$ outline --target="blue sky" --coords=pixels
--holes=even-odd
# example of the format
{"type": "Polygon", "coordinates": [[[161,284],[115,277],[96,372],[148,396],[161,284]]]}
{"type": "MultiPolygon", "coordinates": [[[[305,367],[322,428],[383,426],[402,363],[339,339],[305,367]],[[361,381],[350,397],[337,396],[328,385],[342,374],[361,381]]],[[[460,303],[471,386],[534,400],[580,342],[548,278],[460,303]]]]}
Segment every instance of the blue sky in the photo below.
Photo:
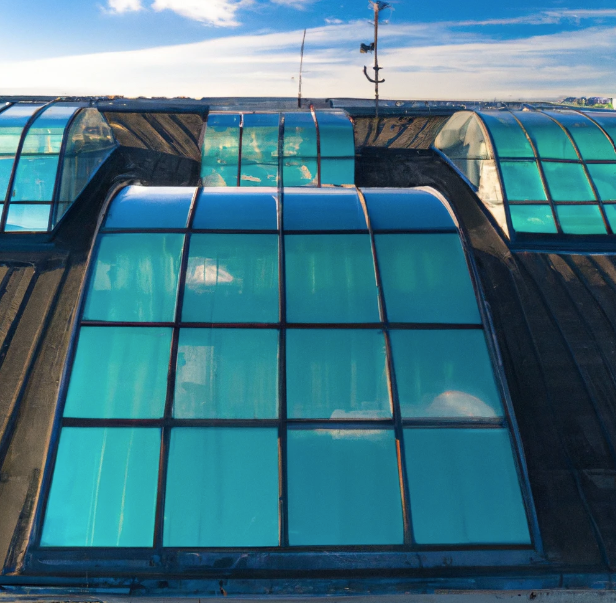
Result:
{"type": "MultiPolygon", "coordinates": [[[[358,53],[359,43],[371,41],[370,11],[367,0],[53,0],[0,0],[3,35],[0,40],[0,93],[115,94],[130,96],[191,96],[258,95],[295,96],[301,31],[307,27],[304,86],[306,96],[370,97],[372,91],[361,70],[372,58],[358,53]]],[[[560,0],[506,3],[483,0],[425,2],[398,0],[385,15],[389,22],[381,28],[380,57],[386,82],[382,87],[383,97],[412,99],[465,98],[555,98],[562,95],[616,95],[616,9],[612,0],[589,0],[574,5],[560,0]]]]}

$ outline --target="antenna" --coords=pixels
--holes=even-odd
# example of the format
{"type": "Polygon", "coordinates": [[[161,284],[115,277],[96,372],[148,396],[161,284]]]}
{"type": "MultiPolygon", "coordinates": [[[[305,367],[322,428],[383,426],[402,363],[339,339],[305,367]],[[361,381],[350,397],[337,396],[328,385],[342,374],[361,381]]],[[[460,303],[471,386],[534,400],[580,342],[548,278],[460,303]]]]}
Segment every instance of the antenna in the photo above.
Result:
{"type": "Polygon", "coordinates": [[[370,5],[374,10],[374,40],[370,45],[362,44],[360,46],[360,53],[374,52],[374,64],[373,69],[375,72],[375,77],[373,80],[368,74],[366,65],[364,68],[364,74],[369,81],[375,84],[375,117],[378,118],[379,96],[379,92],[378,87],[379,83],[384,83],[384,79],[379,80],[379,72],[382,68],[378,65],[378,33],[379,17],[380,11],[392,7],[388,3],[381,0],[371,0],[370,5]]]}
{"type": "Polygon", "coordinates": [[[303,60],[305,41],[306,33],[306,29],[304,29],[300,55],[300,62],[299,79],[298,102],[298,108],[301,108],[302,82],[302,76],[303,60]]]}

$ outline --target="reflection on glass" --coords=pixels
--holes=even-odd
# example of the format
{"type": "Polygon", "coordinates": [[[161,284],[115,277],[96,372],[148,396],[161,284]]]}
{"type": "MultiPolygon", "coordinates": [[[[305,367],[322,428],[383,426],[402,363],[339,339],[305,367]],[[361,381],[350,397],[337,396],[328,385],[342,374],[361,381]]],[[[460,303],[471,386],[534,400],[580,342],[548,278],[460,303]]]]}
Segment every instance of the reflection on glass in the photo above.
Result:
{"type": "Polygon", "coordinates": [[[294,186],[317,186],[318,180],[317,145],[316,127],[311,113],[285,113],[283,151],[283,181],[285,187],[294,186]]]}
{"type": "Polygon", "coordinates": [[[587,167],[591,177],[598,192],[599,198],[603,201],[616,201],[616,163],[612,163],[610,164],[588,164],[587,167]]]}
{"type": "Polygon", "coordinates": [[[499,157],[533,158],[534,154],[532,148],[521,127],[512,114],[506,111],[500,111],[496,112],[483,112],[479,113],[482,119],[489,130],[494,142],[496,155],[499,157]]]}
{"type": "Polygon", "coordinates": [[[543,159],[558,159],[577,160],[578,158],[574,148],[564,130],[547,115],[543,113],[534,111],[516,111],[515,114],[522,124],[536,147],[538,156],[543,159]]]}
{"type": "Polygon", "coordinates": [[[395,438],[392,430],[320,429],[316,430],[289,430],[288,435],[288,489],[289,541],[291,545],[382,545],[403,543],[403,526],[395,438]]]}
{"type": "Polygon", "coordinates": [[[255,419],[275,418],[278,414],[278,331],[267,329],[197,329],[188,328],[180,330],[174,402],[174,416],[181,418],[255,419]]]}
{"type": "Polygon", "coordinates": [[[594,201],[595,197],[587,177],[581,164],[545,162],[542,162],[542,166],[544,171],[552,199],[557,202],[594,201]]]}
{"type": "Polygon", "coordinates": [[[203,142],[201,176],[203,186],[210,187],[237,186],[240,130],[240,114],[209,114],[203,142]]]}
{"type": "Polygon", "coordinates": [[[157,327],[91,327],[83,326],[80,331],[78,347],[72,371],[64,413],[68,417],[105,418],[136,418],[141,419],[162,417],[165,403],[171,344],[172,329],[157,327]]]}
{"type": "Polygon", "coordinates": [[[62,431],[41,539],[41,546],[108,547],[152,547],[153,543],[160,442],[160,430],[152,428],[65,428],[62,431]]]}
{"type": "Polygon", "coordinates": [[[353,184],[355,180],[354,175],[355,167],[354,163],[355,149],[353,126],[346,114],[342,112],[329,112],[317,111],[316,116],[319,128],[321,160],[321,184],[326,185],[334,185],[353,184]]]}
{"type": "Polygon", "coordinates": [[[285,189],[284,198],[284,230],[367,230],[365,215],[357,194],[354,189],[285,189]]]}
{"type": "Polygon", "coordinates": [[[279,129],[279,114],[244,114],[243,119],[243,129],[242,136],[240,186],[276,186],[278,178],[278,151],[279,129]]]}
{"type": "Polygon", "coordinates": [[[508,201],[523,201],[527,200],[536,201],[546,201],[547,199],[536,161],[500,161],[500,167],[504,186],[508,201]]]}
{"type": "Polygon", "coordinates": [[[5,229],[7,231],[48,231],[49,217],[51,204],[10,204],[5,229]]]}
{"type": "Polygon", "coordinates": [[[606,234],[606,229],[600,209],[597,205],[572,205],[559,205],[556,209],[562,229],[565,234],[576,234],[580,235],[587,234],[606,234]]]}
{"type": "Polygon", "coordinates": [[[278,436],[276,428],[177,428],[172,430],[170,447],[165,508],[163,546],[192,547],[227,547],[278,546],[278,436]]]}
{"type": "Polygon", "coordinates": [[[322,185],[338,185],[353,184],[355,179],[355,164],[354,159],[336,158],[328,158],[322,157],[321,162],[321,181],[322,185]]]}
{"type": "Polygon", "coordinates": [[[451,116],[439,133],[435,140],[434,146],[442,151],[450,160],[479,160],[491,158],[483,129],[475,112],[461,111],[451,116]]]}
{"type": "Polygon", "coordinates": [[[506,429],[416,429],[405,429],[405,450],[409,484],[414,537],[419,544],[530,544],[530,539],[525,511],[508,434],[506,429]]]}
{"type": "Polygon", "coordinates": [[[287,398],[288,416],[292,418],[320,418],[324,419],[367,418],[384,418],[392,416],[387,385],[387,381],[384,337],[382,332],[370,330],[332,329],[289,329],[286,336],[287,398]]]}
{"type": "Polygon", "coordinates": [[[545,204],[543,205],[510,205],[509,207],[513,228],[516,232],[541,233],[557,233],[557,230],[552,210],[550,205],[545,204]]]}

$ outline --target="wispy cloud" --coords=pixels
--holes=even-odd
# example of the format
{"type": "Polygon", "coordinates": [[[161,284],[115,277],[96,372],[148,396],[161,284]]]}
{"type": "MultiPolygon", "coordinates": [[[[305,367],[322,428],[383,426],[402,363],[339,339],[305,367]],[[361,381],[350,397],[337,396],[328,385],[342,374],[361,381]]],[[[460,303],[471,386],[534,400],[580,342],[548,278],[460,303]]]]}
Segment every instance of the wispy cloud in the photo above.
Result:
{"type": "Polygon", "coordinates": [[[127,12],[133,12],[141,10],[143,8],[140,0],[108,0],[108,12],[117,13],[119,14],[127,12]]]}
{"type": "Polygon", "coordinates": [[[566,21],[579,23],[583,20],[602,20],[612,18],[616,18],[616,9],[583,9],[577,10],[565,9],[557,10],[545,11],[517,17],[502,19],[471,20],[452,22],[447,23],[452,26],[479,26],[502,25],[518,25],[522,24],[535,25],[559,24],[566,21]]]}
{"type": "Polygon", "coordinates": [[[156,11],[170,10],[182,16],[193,20],[220,27],[231,27],[239,25],[237,18],[238,11],[243,7],[253,4],[253,0],[155,0],[151,7],[156,11]]]}

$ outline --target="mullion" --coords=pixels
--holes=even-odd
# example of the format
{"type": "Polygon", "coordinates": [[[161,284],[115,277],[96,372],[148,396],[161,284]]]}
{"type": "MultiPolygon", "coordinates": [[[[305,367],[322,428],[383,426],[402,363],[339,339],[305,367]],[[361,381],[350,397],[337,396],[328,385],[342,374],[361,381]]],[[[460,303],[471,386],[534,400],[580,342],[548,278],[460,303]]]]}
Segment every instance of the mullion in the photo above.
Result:
{"type": "MultiPolygon", "coordinates": [[[[296,329],[300,330],[323,329],[354,330],[358,329],[375,330],[383,330],[385,323],[381,322],[371,323],[289,323],[285,322],[271,323],[227,323],[195,322],[165,322],[113,321],[81,320],[81,326],[100,327],[164,327],[197,328],[242,329],[246,328],[265,329],[296,329]]],[[[432,323],[388,322],[389,329],[413,330],[483,330],[483,325],[479,323],[432,323]]]]}

